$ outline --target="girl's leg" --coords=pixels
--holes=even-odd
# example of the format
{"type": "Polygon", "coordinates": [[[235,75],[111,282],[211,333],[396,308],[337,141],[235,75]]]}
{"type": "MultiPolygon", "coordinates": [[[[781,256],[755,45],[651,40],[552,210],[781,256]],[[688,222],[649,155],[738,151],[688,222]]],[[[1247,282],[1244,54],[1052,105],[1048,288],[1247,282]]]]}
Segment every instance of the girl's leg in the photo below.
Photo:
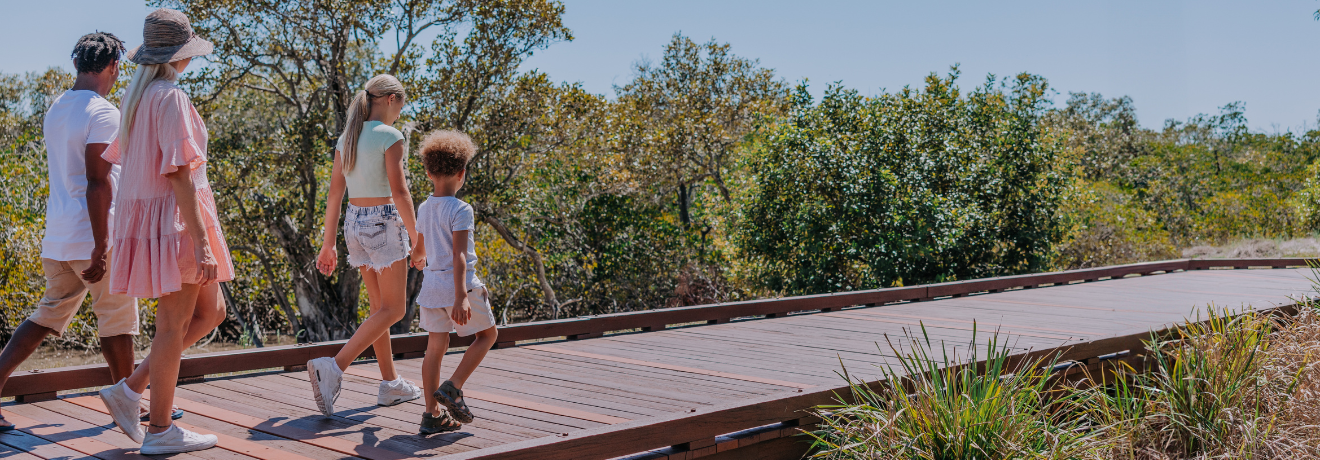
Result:
{"type": "Polygon", "coordinates": [[[407,265],[406,259],[402,259],[375,274],[368,268],[362,268],[363,282],[367,283],[369,298],[373,306],[373,312],[358,328],[351,338],[335,356],[335,360],[341,370],[346,370],[353,360],[370,346],[375,346],[379,366],[382,370],[382,379],[391,380],[397,379],[392,360],[392,350],[388,341],[389,327],[404,317],[405,310],[407,265]],[[371,290],[374,283],[377,288],[377,295],[372,295],[371,290]],[[379,309],[374,308],[379,304],[379,309]]]}
{"type": "MultiPolygon", "coordinates": [[[[428,333],[428,345],[422,367],[424,394],[429,395],[434,393],[440,386],[440,376],[442,360],[449,347],[449,333],[428,333]]],[[[426,411],[434,416],[440,416],[440,406],[434,398],[426,397],[426,411]]]]}
{"type": "Polygon", "coordinates": [[[171,416],[174,393],[177,382],[182,351],[188,346],[185,340],[191,318],[197,305],[201,287],[196,284],[184,284],[181,290],[162,296],[159,300],[155,320],[156,330],[148,360],[152,369],[149,378],[153,392],[150,402],[150,420],[149,433],[160,433],[166,431],[172,424],[171,416]]]}
{"type": "MultiPolygon", "coordinates": [[[[460,363],[455,370],[450,380],[456,388],[461,389],[492,347],[498,336],[497,327],[491,327],[475,334],[475,339],[472,345],[466,350],[460,363]]],[[[428,350],[428,358],[430,355],[430,350],[428,350]]]]}
{"type": "MultiPolygon", "coordinates": [[[[217,283],[200,288],[197,295],[196,306],[187,325],[187,329],[183,337],[184,349],[193,345],[211,333],[225,319],[226,309],[221,290],[217,283]]],[[[133,372],[126,381],[127,387],[137,393],[145,391],[149,382],[151,356],[149,355],[133,372]]]]}

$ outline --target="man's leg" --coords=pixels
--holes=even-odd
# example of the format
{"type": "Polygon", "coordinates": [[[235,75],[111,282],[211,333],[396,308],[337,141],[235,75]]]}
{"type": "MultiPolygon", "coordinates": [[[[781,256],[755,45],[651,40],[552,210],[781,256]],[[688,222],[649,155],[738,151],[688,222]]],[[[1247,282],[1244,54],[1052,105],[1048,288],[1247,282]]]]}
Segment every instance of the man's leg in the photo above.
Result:
{"type": "MultiPolygon", "coordinates": [[[[0,389],[2,389],[10,376],[17,368],[23,362],[38,348],[46,336],[55,334],[55,331],[25,319],[15,331],[11,339],[0,353],[0,389]]],[[[8,426],[13,424],[6,421],[0,420],[0,425],[8,426]]]]}
{"type": "Polygon", "coordinates": [[[128,334],[123,334],[109,337],[101,337],[101,352],[107,363],[111,376],[111,384],[115,383],[130,376],[134,369],[134,335],[128,334]]]}
{"type": "MultiPolygon", "coordinates": [[[[0,354],[0,390],[10,376],[40,345],[47,335],[59,335],[71,320],[87,294],[86,287],[68,262],[55,261],[43,258],[42,263],[44,275],[47,281],[46,290],[35,312],[17,328],[13,336],[0,354]]],[[[0,425],[12,425],[1,420],[0,425]]]]}

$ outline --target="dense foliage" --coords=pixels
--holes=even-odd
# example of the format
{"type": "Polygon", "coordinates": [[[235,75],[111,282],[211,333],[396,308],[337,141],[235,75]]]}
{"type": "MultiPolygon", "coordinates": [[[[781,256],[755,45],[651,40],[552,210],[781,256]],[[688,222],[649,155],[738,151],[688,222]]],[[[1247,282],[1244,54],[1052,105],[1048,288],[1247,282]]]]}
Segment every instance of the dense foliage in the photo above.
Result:
{"type": "MultiPolygon", "coordinates": [[[[445,1],[398,0],[389,9],[368,1],[280,2],[241,0],[156,0],[152,4],[185,10],[198,32],[217,43],[213,60],[182,79],[210,128],[210,173],[239,277],[226,286],[231,318],[220,328],[222,338],[259,343],[265,333],[279,332],[314,341],[346,337],[367,311],[359,277],[345,262],[328,278],[314,269],[332,152],[349,98],[374,73],[395,73],[409,89],[409,103],[398,125],[414,144],[426,130],[449,128],[468,131],[480,147],[461,197],[476,209],[480,276],[490,285],[497,315],[508,322],[696,304],[793,293],[813,293],[1175,257],[1185,248],[1244,237],[1309,236],[1320,224],[1320,132],[1250,132],[1241,104],[1154,130],[1140,127],[1131,100],[1076,93],[1061,107],[1051,107],[1052,92],[1043,77],[1025,74],[962,90],[955,72],[929,77],[924,86],[865,96],[836,83],[818,101],[724,43],[674,36],[657,62],[641,62],[612,95],[595,94],[521,65],[533,53],[573,37],[562,21],[565,6],[553,0],[445,1]]],[[[70,85],[73,77],[55,69],[41,74],[0,75],[0,181],[7,194],[0,204],[1,339],[31,311],[43,288],[39,259],[46,191],[41,119],[51,98],[70,85]]],[[[60,343],[78,347],[96,347],[88,313],[60,343]]],[[[418,203],[429,191],[417,161],[411,161],[412,189],[418,203]]],[[[413,270],[408,285],[415,294],[421,274],[413,270]]],[[[412,311],[394,331],[411,330],[412,311]]]]}
{"type": "Polygon", "coordinates": [[[909,89],[869,98],[836,86],[829,89],[819,104],[813,104],[804,86],[797,89],[791,114],[769,127],[748,154],[746,184],[734,233],[753,280],[773,290],[789,293],[822,293],[1035,271],[1048,267],[1051,247],[1061,236],[1056,210],[1067,183],[1058,159],[1059,145],[1043,130],[1047,87],[1042,78],[1025,74],[1003,82],[994,79],[964,95],[956,85],[957,69],[947,77],[929,76],[925,90],[909,89]]]}

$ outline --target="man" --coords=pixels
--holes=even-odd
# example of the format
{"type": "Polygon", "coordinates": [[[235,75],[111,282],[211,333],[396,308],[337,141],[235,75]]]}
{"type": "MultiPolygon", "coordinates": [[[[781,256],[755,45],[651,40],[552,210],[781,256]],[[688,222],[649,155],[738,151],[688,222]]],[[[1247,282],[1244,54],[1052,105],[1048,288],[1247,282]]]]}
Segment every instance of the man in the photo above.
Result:
{"type": "MultiPolygon", "coordinates": [[[[134,338],[139,332],[137,299],[111,293],[107,263],[119,168],[102,159],[101,155],[117,135],[120,118],[119,110],[106,99],[119,76],[119,60],[125,50],[122,41],[110,33],[97,32],[81,37],[71,55],[78,74],[73,87],[55,100],[46,114],[43,127],[49,171],[49,195],[46,213],[46,229],[42,244],[42,265],[47,284],[45,293],[35,312],[19,326],[0,354],[0,390],[15,369],[30,356],[48,335],[62,335],[90,291],[103,354],[107,362],[113,383],[132,374],[134,361],[134,338]]],[[[0,433],[15,428],[0,415],[0,433]]]]}

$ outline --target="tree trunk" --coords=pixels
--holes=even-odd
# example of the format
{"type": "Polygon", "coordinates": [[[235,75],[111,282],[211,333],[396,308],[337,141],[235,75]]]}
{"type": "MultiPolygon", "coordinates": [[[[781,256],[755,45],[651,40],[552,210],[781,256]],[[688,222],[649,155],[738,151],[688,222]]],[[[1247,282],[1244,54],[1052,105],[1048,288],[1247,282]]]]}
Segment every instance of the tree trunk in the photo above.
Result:
{"type": "Polygon", "coordinates": [[[398,322],[391,326],[390,331],[391,334],[403,334],[411,332],[411,326],[418,313],[416,300],[421,288],[424,275],[423,271],[415,269],[410,266],[408,270],[406,289],[406,308],[404,317],[398,322]]]}
{"type": "Polygon", "coordinates": [[[532,260],[539,284],[546,302],[551,307],[553,319],[559,319],[561,306],[545,274],[545,269],[542,257],[535,248],[518,239],[501,220],[488,213],[481,212],[481,220],[492,226],[503,239],[514,248],[522,252],[532,260]]]}
{"type": "MultiPolygon", "coordinates": [[[[307,340],[313,342],[345,339],[351,336],[357,322],[357,311],[362,277],[356,268],[349,267],[346,260],[347,249],[341,238],[338,243],[339,269],[337,278],[333,281],[317,271],[315,262],[318,253],[305,236],[298,232],[292,219],[286,214],[268,220],[267,224],[284,251],[292,269],[291,277],[296,301],[307,340]]],[[[261,197],[262,201],[268,203],[269,199],[261,197]]]]}

